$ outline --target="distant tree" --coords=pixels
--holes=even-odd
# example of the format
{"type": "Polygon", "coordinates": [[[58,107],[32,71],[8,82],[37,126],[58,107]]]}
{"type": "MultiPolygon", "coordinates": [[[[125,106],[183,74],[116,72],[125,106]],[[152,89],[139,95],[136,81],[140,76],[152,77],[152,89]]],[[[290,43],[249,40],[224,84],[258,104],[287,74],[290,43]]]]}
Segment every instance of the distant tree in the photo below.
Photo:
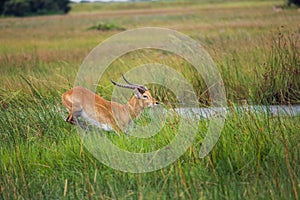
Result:
{"type": "Polygon", "coordinates": [[[68,0],[56,0],[59,10],[63,11],[63,13],[68,13],[71,9],[71,7],[69,5],[70,1],[68,0]]]}
{"type": "Polygon", "coordinates": [[[293,4],[299,7],[300,7],[300,0],[288,0],[288,6],[291,6],[293,4]]]}
{"type": "Polygon", "coordinates": [[[4,9],[4,5],[7,0],[3,0],[1,1],[0,2],[0,14],[2,14],[4,9]]]}
{"type": "Polygon", "coordinates": [[[34,15],[53,14],[57,14],[68,13],[71,9],[69,5],[70,1],[68,0],[6,0],[2,0],[0,4],[0,13],[4,15],[19,16],[34,15]]]}
{"type": "Polygon", "coordinates": [[[28,1],[24,0],[9,0],[4,3],[3,14],[6,15],[23,16],[28,15],[30,12],[30,5],[28,1]]]}

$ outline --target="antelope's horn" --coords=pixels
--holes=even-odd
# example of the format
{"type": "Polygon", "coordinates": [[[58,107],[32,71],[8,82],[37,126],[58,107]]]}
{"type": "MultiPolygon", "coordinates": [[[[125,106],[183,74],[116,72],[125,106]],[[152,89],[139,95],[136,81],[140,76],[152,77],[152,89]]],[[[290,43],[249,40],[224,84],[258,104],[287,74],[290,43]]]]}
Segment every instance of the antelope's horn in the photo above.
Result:
{"type": "Polygon", "coordinates": [[[131,89],[136,89],[137,87],[133,85],[127,85],[121,84],[116,82],[111,79],[110,80],[112,83],[113,84],[119,87],[131,89]]]}
{"type": "Polygon", "coordinates": [[[122,75],[123,78],[126,83],[133,86],[136,86],[136,88],[140,88],[138,89],[143,90],[143,92],[147,91],[148,90],[145,86],[136,84],[133,84],[126,79],[124,75],[122,75]]]}
{"type": "Polygon", "coordinates": [[[127,80],[123,74],[122,75],[122,76],[125,82],[130,85],[134,85],[137,86],[137,84],[133,84],[127,80]]]}

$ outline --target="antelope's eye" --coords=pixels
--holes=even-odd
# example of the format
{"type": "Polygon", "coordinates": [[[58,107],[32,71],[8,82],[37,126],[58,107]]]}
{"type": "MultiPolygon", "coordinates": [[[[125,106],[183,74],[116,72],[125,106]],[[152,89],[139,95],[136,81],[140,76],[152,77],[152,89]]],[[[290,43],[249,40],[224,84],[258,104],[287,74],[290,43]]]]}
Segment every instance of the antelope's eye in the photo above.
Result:
{"type": "Polygon", "coordinates": [[[150,98],[146,95],[143,95],[143,98],[148,99],[150,98]]]}

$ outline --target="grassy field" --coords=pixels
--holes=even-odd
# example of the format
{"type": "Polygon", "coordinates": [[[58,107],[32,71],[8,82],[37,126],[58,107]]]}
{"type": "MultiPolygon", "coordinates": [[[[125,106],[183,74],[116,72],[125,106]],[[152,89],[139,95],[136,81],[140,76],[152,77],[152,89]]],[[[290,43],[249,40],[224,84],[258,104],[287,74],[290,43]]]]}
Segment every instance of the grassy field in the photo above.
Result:
{"type": "MultiPolygon", "coordinates": [[[[299,200],[300,190],[300,133],[299,116],[273,116],[268,113],[243,112],[235,107],[241,103],[270,105],[275,104],[300,104],[300,40],[299,11],[293,8],[274,13],[272,7],[283,1],[265,1],[236,1],[228,2],[192,1],[188,3],[176,2],[109,3],[105,4],[73,4],[73,9],[69,15],[20,18],[0,18],[0,195],[0,199],[295,199],[299,200]],[[66,114],[61,103],[61,94],[73,86],[77,72],[83,60],[94,47],[121,30],[92,30],[101,23],[129,30],[133,28],[155,26],[175,29],[199,41],[210,54],[216,63],[224,82],[228,103],[233,111],[227,118],[218,143],[206,158],[200,159],[198,154],[209,123],[207,119],[199,121],[199,131],[192,145],[177,161],[165,168],[148,173],[138,174],[127,173],[112,169],[95,159],[81,141],[75,127],[63,121],[66,114]]],[[[113,62],[100,81],[97,89],[100,94],[109,100],[113,87],[109,81],[110,77],[117,77],[136,66],[152,62],[156,62],[173,67],[192,83],[196,91],[200,106],[210,106],[209,94],[200,74],[195,73],[189,63],[177,56],[154,50],[141,50],[124,55],[113,62]]],[[[168,122],[156,136],[145,140],[105,133],[109,139],[121,148],[135,152],[151,151],[167,144],[177,135],[177,119],[168,122]]],[[[167,89],[156,85],[147,85],[151,90],[155,98],[164,103],[166,107],[173,107],[177,101],[167,89]]]]}

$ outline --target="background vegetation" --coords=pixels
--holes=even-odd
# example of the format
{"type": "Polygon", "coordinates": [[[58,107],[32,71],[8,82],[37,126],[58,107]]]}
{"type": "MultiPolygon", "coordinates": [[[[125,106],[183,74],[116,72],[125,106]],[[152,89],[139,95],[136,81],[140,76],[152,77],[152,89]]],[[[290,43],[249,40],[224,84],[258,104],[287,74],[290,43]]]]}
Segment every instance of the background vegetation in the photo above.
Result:
{"type": "Polygon", "coordinates": [[[68,0],[2,0],[0,3],[0,14],[4,15],[13,16],[22,16],[35,15],[56,14],[62,14],[67,13],[69,12],[71,7],[69,5],[70,1],[68,0]]]}
{"type": "MultiPolygon", "coordinates": [[[[300,86],[299,41],[300,27],[295,21],[299,21],[299,12],[295,9],[289,9],[278,12],[272,9],[283,1],[225,1],[214,3],[193,1],[189,3],[177,2],[164,2],[72,4],[72,10],[69,15],[0,19],[0,165],[0,199],[192,199],[299,199],[300,187],[300,153],[299,116],[273,116],[269,113],[246,112],[234,106],[246,101],[250,104],[299,104],[300,86]],[[108,37],[119,32],[119,29],[99,30],[90,28],[99,24],[114,24],[126,29],[149,26],[167,27],[180,31],[199,41],[210,54],[216,63],[224,81],[228,102],[232,110],[227,119],[219,141],[209,155],[201,160],[198,155],[209,121],[203,119],[199,123],[199,132],[192,146],[175,162],[166,168],[146,174],[133,174],[116,171],[101,163],[91,155],[83,145],[77,134],[75,127],[65,122],[66,112],[61,103],[61,94],[72,87],[80,64],[93,48],[108,37]]],[[[190,65],[178,56],[154,50],[141,50],[124,55],[114,62],[105,73],[98,86],[98,93],[109,100],[113,87],[109,81],[110,77],[117,77],[137,65],[153,62],[169,65],[184,75],[194,86],[201,106],[209,106],[209,94],[200,74],[195,73],[190,65]]],[[[122,148],[137,152],[145,151],[170,142],[176,135],[176,120],[168,122],[156,136],[145,141],[135,138],[106,133],[105,135],[122,148]]],[[[156,85],[147,85],[155,97],[169,107],[173,106],[175,101],[167,90],[156,85]]]]}
{"type": "Polygon", "coordinates": [[[293,4],[297,5],[299,8],[300,4],[300,1],[298,0],[288,0],[288,5],[291,6],[293,4]]]}

